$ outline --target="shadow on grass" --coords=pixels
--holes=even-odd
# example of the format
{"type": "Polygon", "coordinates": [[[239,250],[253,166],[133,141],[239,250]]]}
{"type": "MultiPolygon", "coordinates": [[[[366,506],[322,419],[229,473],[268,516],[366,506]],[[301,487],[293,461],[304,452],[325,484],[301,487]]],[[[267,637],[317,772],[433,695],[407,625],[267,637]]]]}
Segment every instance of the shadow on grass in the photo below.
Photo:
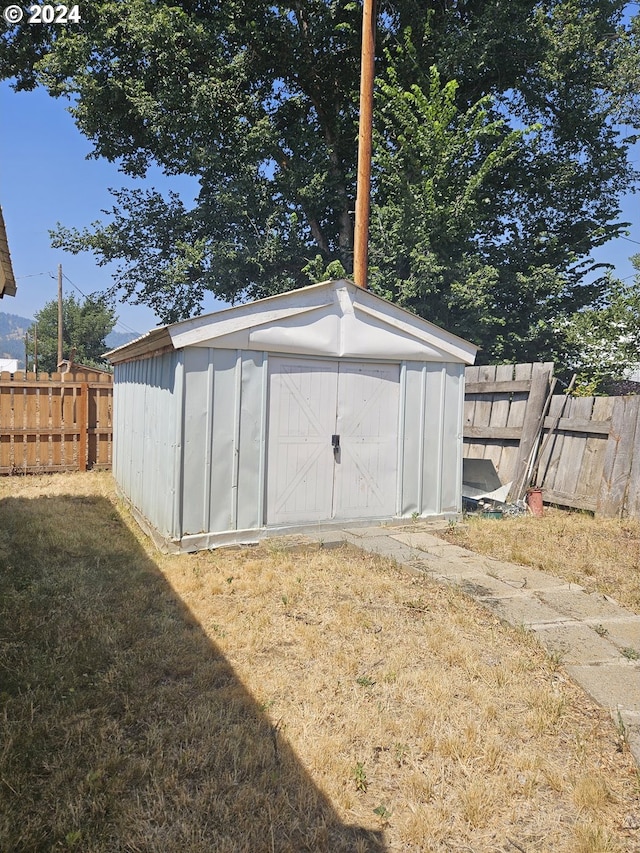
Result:
{"type": "Polygon", "coordinates": [[[274,851],[385,851],[381,833],[345,825],[243,685],[219,649],[205,635],[105,498],[61,496],[6,499],[0,502],[0,849],[4,851],[173,851],[218,853],[274,851]]]}

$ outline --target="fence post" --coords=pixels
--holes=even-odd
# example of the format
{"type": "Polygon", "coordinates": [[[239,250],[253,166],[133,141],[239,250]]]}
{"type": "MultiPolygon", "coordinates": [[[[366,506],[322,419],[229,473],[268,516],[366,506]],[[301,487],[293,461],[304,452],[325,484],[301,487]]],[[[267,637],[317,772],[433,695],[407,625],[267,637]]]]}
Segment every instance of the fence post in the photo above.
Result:
{"type": "Polygon", "coordinates": [[[528,468],[531,460],[535,442],[539,440],[542,416],[549,393],[552,367],[546,364],[534,364],[529,395],[524,419],[511,491],[509,496],[511,500],[520,500],[528,484],[526,482],[528,468]]]}
{"type": "Polygon", "coordinates": [[[79,390],[78,409],[78,427],[79,433],[78,456],[78,470],[84,473],[87,469],[88,437],[88,382],[81,382],[79,390]]]}
{"type": "Polygon", "coordinates": [[[629,475],[629,480],[625,510],[625,515],[629,517],[640,518],[640,404],[637,409],[635,436],[634,442],[631,453],[632,457],[629,475]]]}

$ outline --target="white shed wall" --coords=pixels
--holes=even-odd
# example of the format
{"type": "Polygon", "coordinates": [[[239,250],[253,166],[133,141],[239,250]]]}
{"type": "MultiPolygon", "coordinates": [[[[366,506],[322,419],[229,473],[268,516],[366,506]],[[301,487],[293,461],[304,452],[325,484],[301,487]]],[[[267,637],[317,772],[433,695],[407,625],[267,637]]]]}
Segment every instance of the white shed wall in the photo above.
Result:
{"type": "Polygon", "coordinates": [[[134,507],[141,512],[163,536],[171,538],[180,536],[179,506],[176,489],[179,475],[182,420],[183,376],[182,351],[165,353],[151,358],[116,365],[114,379],[114,438],[113,473],[118,486],[134,507]]]}
{"type": "MultiPolygon", "coordinates": [[[[268,414],[268,355],[263,352],[208,348],[199,346],[116,365],[114,392],[114,475],[123,493],[165,540],[180,542],[186,550],[253,537],[240,535],[241,530],[256,533],[264,528],[266,513],[268,414]]],[[[396,513],[402,517],[454,513],[460,510],[464,364],[404,361],[400,364],[398,461],[396,513]]]]}
{"type": "Polygon", "coordinates": [[[458,512],[461,507],[462,428],[464,365],[410,362],[405,364],[402,375],[404,408],[402,415],[403,430],[400,451],[402,457],[399,516],[408,517],[414,514],[429,515],[458,512]]]}
{"type": "Polygon", "coordinates": [[[185,349],[184,451],[181,487],[182,501],[182,536],[260,527],[262,512],[262,480],[266,402],[265,397],[266,359],[264,353],[195,347],[185,349]]]}

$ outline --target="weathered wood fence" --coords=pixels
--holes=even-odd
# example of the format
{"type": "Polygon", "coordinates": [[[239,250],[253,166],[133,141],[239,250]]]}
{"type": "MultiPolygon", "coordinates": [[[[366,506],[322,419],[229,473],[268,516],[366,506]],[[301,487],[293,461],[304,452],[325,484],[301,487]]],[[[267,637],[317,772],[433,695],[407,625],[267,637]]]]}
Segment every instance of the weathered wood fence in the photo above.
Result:
{"type": "Polygon", "coordinates": [[[640,517],[640,396],[616,397],[576,397],[551,393],[553,384],[553,363],[471,367],[466,369],[464,456],[492,459],[502,483],[513,482],[515,489],[532,481],[542,489],[545,501],[563,506],[589,510],[599,515],[640,517]]]}
{"type": "Polygon", "coordinates": [[[113,384],[111,375],[77,372],[70,374],[48,373],[35,374],[21,372],[13,373],[0,373],[0,474],[33,473],[110,468],[112,455],[112,406],[113,384]]]}

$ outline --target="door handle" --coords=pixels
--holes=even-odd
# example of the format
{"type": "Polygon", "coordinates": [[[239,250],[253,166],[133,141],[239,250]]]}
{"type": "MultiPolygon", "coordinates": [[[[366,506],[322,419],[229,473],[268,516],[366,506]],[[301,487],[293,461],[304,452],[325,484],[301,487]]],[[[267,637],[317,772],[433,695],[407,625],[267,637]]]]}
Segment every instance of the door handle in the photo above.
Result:
{"type": "Polygon", "coordinates": [[[337,455],[340,449],[340,434],[333,434],[331,438],[331,444],[335,455],[337,455]]]}

